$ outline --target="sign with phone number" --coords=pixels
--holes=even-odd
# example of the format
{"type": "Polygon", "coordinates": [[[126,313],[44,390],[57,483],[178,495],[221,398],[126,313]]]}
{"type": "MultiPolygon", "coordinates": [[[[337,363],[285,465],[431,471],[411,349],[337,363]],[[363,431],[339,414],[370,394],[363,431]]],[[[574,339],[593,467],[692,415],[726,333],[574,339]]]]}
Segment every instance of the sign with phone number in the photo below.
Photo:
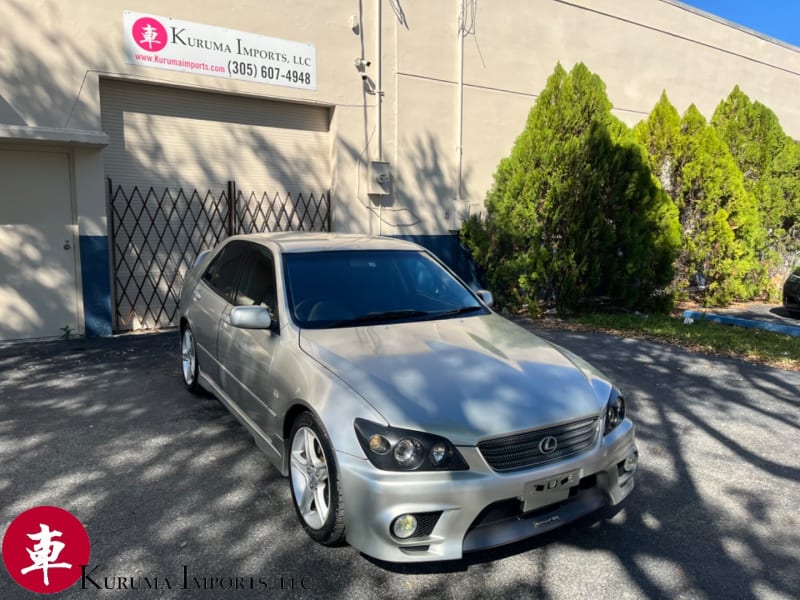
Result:
{"type": "Polygon", "coordinates": [[[123,11],[125,61],[133,65],[194,73],[311,90],[316,90],[316,51],[313,45],[153,15],[123,11]]]}

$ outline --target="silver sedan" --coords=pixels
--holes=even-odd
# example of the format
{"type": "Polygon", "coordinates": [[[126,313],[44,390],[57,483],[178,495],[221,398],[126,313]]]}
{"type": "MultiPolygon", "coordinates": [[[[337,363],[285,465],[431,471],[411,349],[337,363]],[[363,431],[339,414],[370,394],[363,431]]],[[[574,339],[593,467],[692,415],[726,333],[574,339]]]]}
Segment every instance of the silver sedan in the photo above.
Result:
{"type": "Polygon", "coordinates": [[[183,380],[190,391],[210,390],[251,433],[260,449],[288,480],[299,521],[311,538],[328,546],[347,542],[369,556],[396,562],[458,559],[465,553],[536,536],[602,507],[619,503],[632,491],[638,458],[632,422],[626,417],[623,396],[602,374],[578,357],[539,338],[491,311],[491,293],[471,290],[430,253],[415,244],[395,239],[335,234],[285,233],[235,236],[200,257],[184,281],[180,314],[183,380]]]}

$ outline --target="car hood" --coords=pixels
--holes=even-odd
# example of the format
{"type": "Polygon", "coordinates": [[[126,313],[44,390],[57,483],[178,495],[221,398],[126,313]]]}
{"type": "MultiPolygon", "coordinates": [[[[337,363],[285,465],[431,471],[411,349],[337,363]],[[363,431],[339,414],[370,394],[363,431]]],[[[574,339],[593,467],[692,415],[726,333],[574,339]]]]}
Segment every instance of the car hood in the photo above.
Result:
{"type": "Polygon", "coordinates": [[[348,384],[386,419],[391,426],[425,431],[445,436],[457,445],[473,445],[482,439],[597,415],[602,411],[611,388],[606,379],[580,359],[495,314],[465,318],[335,329],[301,330],[300,345],[304,351],[348,384]]]}

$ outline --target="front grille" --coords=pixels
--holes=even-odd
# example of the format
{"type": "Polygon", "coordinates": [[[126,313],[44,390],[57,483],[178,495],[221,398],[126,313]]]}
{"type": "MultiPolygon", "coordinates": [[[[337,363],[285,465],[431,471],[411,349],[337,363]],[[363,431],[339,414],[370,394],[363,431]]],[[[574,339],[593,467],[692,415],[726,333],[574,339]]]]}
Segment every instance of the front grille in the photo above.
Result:
{"type": "Polygon", "coordinates": [[[478,444],[479,450],[491,468],[497,471],[506,471],[531,467],[578,454],[591,448],[596,436],[598,418],[594,417],[562,425],[485,441],[478,444]],[[557,440],[556,450],[544,454],[539,447],[542,440],[550,435],[557,440]]]}

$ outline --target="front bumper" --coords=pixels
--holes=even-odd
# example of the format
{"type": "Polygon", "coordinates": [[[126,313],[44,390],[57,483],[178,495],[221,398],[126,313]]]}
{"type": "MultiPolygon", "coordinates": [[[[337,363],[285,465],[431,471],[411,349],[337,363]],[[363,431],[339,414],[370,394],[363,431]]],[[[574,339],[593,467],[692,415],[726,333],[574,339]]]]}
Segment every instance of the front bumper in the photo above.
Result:
{"type": "Polygon", "coordinates": [[[635,469],[626,473],[622,467],[627,457],[637,456],[633,423],[626,419],[608,436],[599,435],[592,449],[580,455],[529,470],[501,473],[491,470],[476,447],[458,447],[471,469],[467,471],[433,472],[391,472],[377,470],[368,460],[341,453],[337,453],[345,510],[345,527],[348,542],[363,553],[381,560],[396,562],[415,562],[459,559],[466,552],[507,544],[544,533],[607,505],[616,505],[633,490],[635,469]],[[390,533],[393,520],[403,514],[420,515],[426,524],[424,533],[401,541],[390,533]],[[570,476],[566,498],[556,498],[549,492],[535,492],[536,484],[566,481],[566,475],[570,476]]]}

